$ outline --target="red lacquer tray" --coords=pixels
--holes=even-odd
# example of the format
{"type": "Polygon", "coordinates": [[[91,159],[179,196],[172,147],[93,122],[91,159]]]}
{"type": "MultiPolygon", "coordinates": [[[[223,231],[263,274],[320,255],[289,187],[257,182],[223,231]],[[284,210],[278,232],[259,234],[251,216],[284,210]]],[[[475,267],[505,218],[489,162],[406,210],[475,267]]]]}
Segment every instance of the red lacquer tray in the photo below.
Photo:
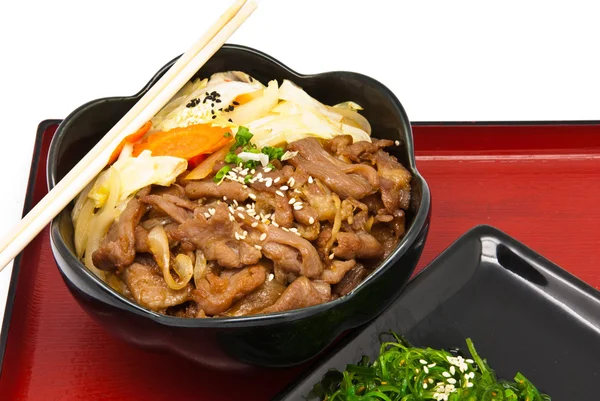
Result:
{"type": "MultiPolygon", "coordinates": [[[[600,288],[600,209],[597,205],[600,193],[600,122],[551,123],[414,123],[414,136],[419,168],[430,185],[433,198],[433,213],[429,236],[418,270],[422,268],[458,237],[473,226],[483,223],[493,225],[519,240],[596,288],[600,288]]],[[[173,355],[153,353],[136,349],[111,337],[82,311],[68,292],[53,261],[47,229],[29,245],[15,264],[1,341],[6,344],[0,379],[0,400],[198,400],[209,401],[268,400],[296,376],[302,368],[254,371],[241,374],[228,374],[206,370],[173,355]]],[[[59,121],[46,121],[40,125],[33,160],[26,210],[36,203],[47,191],[44,171],[48,145],[59,121]]]]}

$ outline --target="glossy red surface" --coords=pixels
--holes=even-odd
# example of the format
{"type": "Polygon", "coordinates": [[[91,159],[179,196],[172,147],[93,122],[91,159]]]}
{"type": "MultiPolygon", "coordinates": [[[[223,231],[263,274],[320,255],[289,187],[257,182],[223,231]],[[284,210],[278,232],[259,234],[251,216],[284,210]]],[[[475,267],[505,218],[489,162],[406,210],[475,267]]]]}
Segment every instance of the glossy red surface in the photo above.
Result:
{"type": "MultiPolygon", "coordinates": [[[[600,124],[577,125],[496,126],[468,125],[459,126],[419,125],[413,128],[419,168],[431,186],[433,201],[433,216],[428,240],[420,264],[421,269],[465,231],[480,223],[494,225],[595,287],[600,289],[600,256],[597,252],[600,242],[600,211],[597,207],[600,191],[600,124]]],[[[139,350],[112,338],[83,312],[68,292],[55,266],[50,249],[47,229],[24,251],[0,382],[0,398],[10,400],[254,400],[267,400],[285,386],[301,369],[258,370],[241,374],[222,374],[202,369],[176,356],[139,350]]],[[[47,190],[43,168],[53,128],[44,133],[40,167],[35,187],[34,202],[42,197],[47,190]]]]}

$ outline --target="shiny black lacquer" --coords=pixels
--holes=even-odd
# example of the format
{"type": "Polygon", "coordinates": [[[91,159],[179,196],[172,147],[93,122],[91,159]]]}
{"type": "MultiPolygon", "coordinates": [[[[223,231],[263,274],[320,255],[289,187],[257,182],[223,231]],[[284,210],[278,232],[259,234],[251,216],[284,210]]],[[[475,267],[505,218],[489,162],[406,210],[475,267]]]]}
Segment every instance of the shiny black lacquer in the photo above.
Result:
{"type": "MultiPolygon", "coordinates": [[[[363,114],[370,120],[374,136],[400,141],[400,146],[393,152],[413,175],[412,203],[408,214],[408,230],[398,247],[378,269],[350,294],[332,302],[298,310],[268,315],[226,318],[188,319],[165,316],[146,310],[121,296],[92,274],[78,261],[73,252],[73,230],[68,207],[51,224],[52,250],[65,283],[84,309],[111,332],[129,342],[143,347],[171,350],[207,366],[226,369],[243,368],[253,365],[276,367],[296,365],[316,356],[343,332],[361,325],[374,318],[395,300],[409,279],[419,259],[427,234],[430,215],[430,194],[426,182],[416,169],[410,123],[398,99],[382,84],[366,76],[350,72],[334,72],[312,75],[298,74],[267,55],[252,49],[235,45],[224,45],[196,75],[206,78],[217,71],[242,70],[264,83],[272,79],[293,81],[322,102],[330,104],[351,100],[365,107],[363,114]]],[[[48,161],[48,182],[51,189],[172,65],[174,60],[159,71],[141,92],[133,96],[101,99],[87,103],[70,114],[59,127],[52,141],[48,161]]]]}
{"type": "Polygon", "coordinates": [[[450,349],[458,346],[463,355],[469,354],[465,344],[467,336],[473,340],[479,354],[485,358],[501,379],[511,379],[519,371],[534,383],[539,390],[551,396],[553,401],[598,400],[597,382],[600,375],[600,293],[499,230],[489,226],[478,226],[466,233],[422,271],[391,306],[376,319],[338,344],[313,366],[299,379],[276,397],[276,401],[308,400],[311,389],[331,368],[343,370],[348,363],[357,363],[364,354],[372,358],[379,354],[381,339],[388,341],[393,338],[381,334],[393,330],[417,346],[450,349]]]}

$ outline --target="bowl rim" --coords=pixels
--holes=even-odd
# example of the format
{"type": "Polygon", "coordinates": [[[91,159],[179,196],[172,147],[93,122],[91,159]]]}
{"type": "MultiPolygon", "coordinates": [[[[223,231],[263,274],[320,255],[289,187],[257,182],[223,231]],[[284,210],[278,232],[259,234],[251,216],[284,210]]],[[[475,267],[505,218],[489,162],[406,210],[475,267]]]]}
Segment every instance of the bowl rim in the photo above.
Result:
{"type": "MultiPolygon", "coordinates": [[[[393,252],[364,280],[348,294],[335,300],[313,306],[288,311],[259,315],[232,317],[216,317],[208,319],[192,319],[163,315],[145,308],[119,294],[89,270],[75,257],[66,244],[58,228],[62,212],[52,220],[50,227],[50,238],[55,259],[57,252],[71,268],[77,267],[86,279],[90,280],[98,290],[113,298],[115,302],[119,301],[120,308],[151,319],[159,324],[176,327],[213,328],[225,328],[244,327],[249,325],[260,326],[281,322],[295,321],[324,312],[352,299],[365,287],[378,278],[407,252],[423,230],[429,218],[431,206],[431,196],[428,184],[416,167],[412,129],[407,115],[401,103],[392,91],[379,81],[360,73],[348,71],[331,71],[313,74],[300,74],[271,56],[250,47],[234,44],[224,44],[221,49],[234,50],[253,54],[265,59],[290,74],[301,79],[307,79],[336,74],[352,75],[382,92],[391,100],[396,112],[400,115],[407,133],[405,144],[408,155],[408,166],[413,176],[421,184],[421,195],[420,204],[410,227],[393,252]]],[[[58,182],[56,167],[58,160],[58,152],[64,133],[77,117],[90,108],[100,103],[111,101],[119,101],[139,99],[173,64],[181,56],[177,56],[167,63],[134,95],[98,98],[80,106],[72,112],[61,122],[50,144],[46,168],[48,188],[52,189],[58,182]]],[[[60,263],[56,265],[65,279],[64,273],[60,263]]]]}

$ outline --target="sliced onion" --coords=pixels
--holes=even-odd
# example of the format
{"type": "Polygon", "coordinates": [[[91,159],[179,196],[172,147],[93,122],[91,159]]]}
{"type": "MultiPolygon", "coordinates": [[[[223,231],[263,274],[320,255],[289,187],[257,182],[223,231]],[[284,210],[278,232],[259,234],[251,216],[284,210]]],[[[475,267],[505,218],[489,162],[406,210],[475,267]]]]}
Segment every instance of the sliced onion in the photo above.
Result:
{"type": "Polygon", "coordinates": [[[229,151],[229,144],[216,151],[209,156],[197,166],[188,174],[185,177],[186,180],[198,180],[203,179],[209,175],[213,170],[216,163],[224,159],[229,151]]]}
{"type": "Polygon", "coordinates": [[[250,101],[245,104],[236,107],[233,112],[230,113],[230,117],[236,125],[246,125],[249,123],[265,116],[276,106],[279,100],[279,94],[278,85],[276,79],[269,82],[267,87],[264,91],[262,96],[250,101]]]}
{"type": "Polygon", "coordinates": [[[337,107],[337,105],[333,107],[328,107],[329,110],[339,114],[343,117],[342,122],[346,124],[360,129],[364,131],[370,136],[372,131],[370,124],[367,119],[352,108],[345,108],[337,107]]]}
{"type": "Polygon", "coordinates": [[[94,184],[95,180],[90,182],[78,196],[75,203],[71,213],[72,221],[75,225],[78,220],[80,212],[84,205],[88,199],[88,194],[92,188],[94,184]]]}
{"type": "Polygon", "coordinates": [[[332,228],[331,237],[327,243],[325,248],[327,253],[329,253],[329,251],[333,245],[336,239],[341,227],[341,202],[339,196],[333,192],[332,197],[336,207],[336,213],[333,226],[332,228]]]}
{"type": "Polygon", "coordinates": [[[162,225],[155,225],[150,231],[148,235],[147,242],[149,249],[158,265],[163,272],[163,275],[170,275],[170,253],[168,237],[162,225]]]}
{"type": "Polygon", "coordinates": [[[184,288],[190,281],[194,274],[194,267],[191,259],[188,255],[184,254],[178,254],[175,258],[172,267],[173,269],[179,277],[179,282],[174,281],[170,272],[170,271],[165,274],[165,280],[170,288],[177,290],[184,288]]]}
{"type": "Polygon", "coordinates": [[[250,160],[260,162],[263,167],[268,165],[269,161],[269,158],[267,154],[261,153],[244,152],[240,152],[237,156],[243,161],[246,162],[250,160]]]}
{"type": "Polygon", "coordinates": [[[100,176],[107,181],[108,195],[105,203],[91,219],[88,228],[88,237],[85,249],[84,264],[95,274],[104,280],[106,279],[105,272],[97,269],[93,263],[92,255],[98,248],[102,240],[117,216],[116,208],[120,190],[120,173],[113,167],[111,167],[100,176]]]}
{"type": "Polygon", "coordinates": [[[282,161],[285,161],[291,159],[297,155],[298,153],[298,151],[294,151],[290,152],[291,151],[286,151],[281,158],[282,161]]]}
{"type": "Polygon", "coordinates": [[[205,257],[202,251],[198,249],[195,254],[196,258],[194,268],[194,282],[197,288],[199,284],[199,281],[205,277],[207,273],[207,262],[205,257]]]}
{"type": "Polygon", "coordinates": [[[84,254],[88,240],[89,230],[94,214],[95,207],[93,200],[87,199],[79,211],[77,218],[73,220],[74,228],[74,242],[75,248],[78,258],[81,258],[84,254]]]}
{"type": "Polygon", "coordinates": [[[175,257],[171,266],[169,243],[167,235],[162,225],[157,225],[150,230],[147,241],[150,250],[162,271],[164,280],[170,289],[177,290],[184,288],[193,276],[194,270],[190,257],[184,254],[180,254],[175,257]],[[179,278],[178,282],[174,280],[171,271],[172,267],[179,278]]]}

